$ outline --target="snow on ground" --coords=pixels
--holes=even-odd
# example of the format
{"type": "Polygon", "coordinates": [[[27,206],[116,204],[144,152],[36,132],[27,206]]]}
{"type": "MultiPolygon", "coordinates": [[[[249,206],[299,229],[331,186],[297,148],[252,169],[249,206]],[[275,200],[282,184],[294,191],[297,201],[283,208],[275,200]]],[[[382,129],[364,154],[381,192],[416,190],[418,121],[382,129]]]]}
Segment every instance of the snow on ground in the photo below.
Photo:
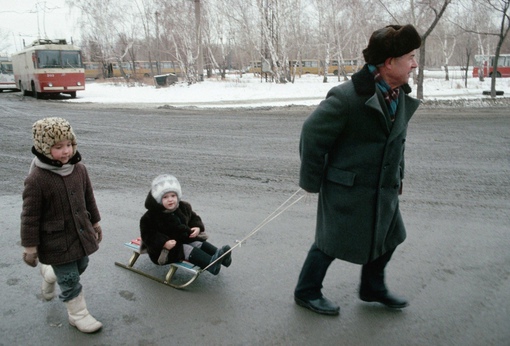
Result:
{"type": "MultiPolygon", "coordinates": [[[[78,93],[78,97],[67,102],[107,103],[112,104],[151,103],[179,107],[253,107],[299,105],[316,105],[325,97],[328,90],[341,82],[336,76],[328,76],[328,83],[323,83],[323,77],[315,75],[305,75],[300,78],[296,77],[295,83],[278,84],[265,81],[250,74],[245,74],[241,77],[237,75],[230,75],[223,81],[218,78],[211,78],[199,83],[189,85],[181,82],[171,86],[158,88],[151,86],[138,84],[128,85],[120,79],[115,82],[93,81],[87,81],[86,90],[78,93]]],[[[487,77],[483,83],[476,78],[468,77],[467,89],[464,84],[461,71],[450,71],[450,80],[446,82],[443,71],[425,71],[424,96],[424,101],[459,100],[476,100],[490,97],[482,95],[483,91],[489,91],[491,80],[487,77]]],[[[496,86],[496,90],[504,91],[504,98],[510,97],[510,78],[498,78],[496,86]]],[[[413,89],[411,96],[416,97],[416,87],[411,80],[410,84],[413,89]]]]}

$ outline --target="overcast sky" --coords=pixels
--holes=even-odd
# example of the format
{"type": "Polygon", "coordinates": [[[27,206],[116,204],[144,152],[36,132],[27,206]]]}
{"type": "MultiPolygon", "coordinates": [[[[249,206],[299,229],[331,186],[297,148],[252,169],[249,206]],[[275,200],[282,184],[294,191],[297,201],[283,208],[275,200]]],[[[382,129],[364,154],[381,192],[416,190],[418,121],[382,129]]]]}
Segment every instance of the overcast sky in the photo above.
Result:
{"type": "MultiPolygon", "coordinates": [[[[80,38],[77,23],[78,14],[77,10],[70,11],[64,0],[0,0],[0,32],[4,34],[7,33],[7,40],[9,44],[5,51],[0,51],[0,55],[6,53],[11,54],[23,48],[23,38],[27,45],[31,43],[38,38],[51,38],[49,39],[63,38],[76,41],[80,38]]],[[[4,47],[3,43],[0,47],[4,47]]]]}

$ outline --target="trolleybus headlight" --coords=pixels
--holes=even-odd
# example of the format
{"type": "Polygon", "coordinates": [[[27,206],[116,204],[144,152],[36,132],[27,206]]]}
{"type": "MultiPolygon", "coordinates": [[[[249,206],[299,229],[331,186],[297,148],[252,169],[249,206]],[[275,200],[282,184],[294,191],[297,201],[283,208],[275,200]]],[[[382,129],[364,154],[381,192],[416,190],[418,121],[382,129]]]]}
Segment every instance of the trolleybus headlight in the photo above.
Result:
{"type": "Polygon", "coordinates": [[[49,83],[48,84],[49,87],[53,87],[53,85],[51,82],[49,83]]]}
{"type": "Polygon", "coordinates": [[[81,86],[81,82],[78,81],[77,84],[79,86],[81,86]]]}

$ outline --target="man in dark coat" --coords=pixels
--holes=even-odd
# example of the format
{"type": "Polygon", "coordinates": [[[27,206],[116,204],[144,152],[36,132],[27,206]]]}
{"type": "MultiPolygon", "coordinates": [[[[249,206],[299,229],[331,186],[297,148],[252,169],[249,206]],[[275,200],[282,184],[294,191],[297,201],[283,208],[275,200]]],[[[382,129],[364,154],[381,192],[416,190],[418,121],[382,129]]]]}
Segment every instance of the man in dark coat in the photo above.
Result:
{"type": "Polygon", "coordinates": [[[390,293],[386,287],[384,279],[384,270],[396,247],[405,240],[406,234],[399,208],[399,201],[404,175],[404,151],[408,122],[418,107],[420,102],[407,95],[411,90],[408,84],[410,74],[417,66],[415,54],[421,43],[421,38],[412,25],[390,25],[373,33],[363,54],[366,62],[362,70],[354,74],[351,80],[331,89],[326,98],[306,120],[302,129],[300,144],[301,165],[299,185],[308,192],[319,193],[315,242],[310,249],[302,269],[295,291],[295,300],[297,304],[320,314],[339,315],[339,307],[321,294],[322,283],[329,265],[336,258],[362,265],[360,291],[360,300],[381,303],[391,308],[402,308],[408,305],[406,300],[390,293]]]}

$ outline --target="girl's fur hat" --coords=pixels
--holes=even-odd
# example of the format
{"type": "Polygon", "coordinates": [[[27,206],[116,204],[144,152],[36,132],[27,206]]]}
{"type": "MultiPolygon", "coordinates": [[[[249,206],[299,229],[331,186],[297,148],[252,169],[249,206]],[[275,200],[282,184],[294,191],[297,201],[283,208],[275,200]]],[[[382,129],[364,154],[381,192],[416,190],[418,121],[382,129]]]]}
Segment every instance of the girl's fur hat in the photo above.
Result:
{"type": "Polygon", "coordinates": [[[70,123],[65,119],[57,117],[50,117],[39,120],[33,124],[32,130],[33,134],[33,148],[38,153],[43,155],[52,161],[54,159],[51,154],[51,147],[59,142],[66,140],[70,140],[73,147],[73,157],[77,151],[77,146],[76,137],[70,123]]]}
{"type": "Polygon", "coordinates": [[[383,63],[388,58],[393,57],[395,58],[404,55],[421,46],[421,38],[415,28],[410,24],[402,26],[400,25],[389,25],[381,29],[374,31],[370,38],[368,46],[362,51],[366,63],[373,65],[378,65],[383,63]]]}
{"type": "Polygon", "coordinates": [[[151,187],[151,193],[153,198],[159,203],[161,203],[163,197],[166,193],[171,192],[175,192],[177,195],[179,200],[181,200],[182,194],[181,186],[179,182],[175,176],[168,174],[158,175],[152,182],[151,187]]]}

